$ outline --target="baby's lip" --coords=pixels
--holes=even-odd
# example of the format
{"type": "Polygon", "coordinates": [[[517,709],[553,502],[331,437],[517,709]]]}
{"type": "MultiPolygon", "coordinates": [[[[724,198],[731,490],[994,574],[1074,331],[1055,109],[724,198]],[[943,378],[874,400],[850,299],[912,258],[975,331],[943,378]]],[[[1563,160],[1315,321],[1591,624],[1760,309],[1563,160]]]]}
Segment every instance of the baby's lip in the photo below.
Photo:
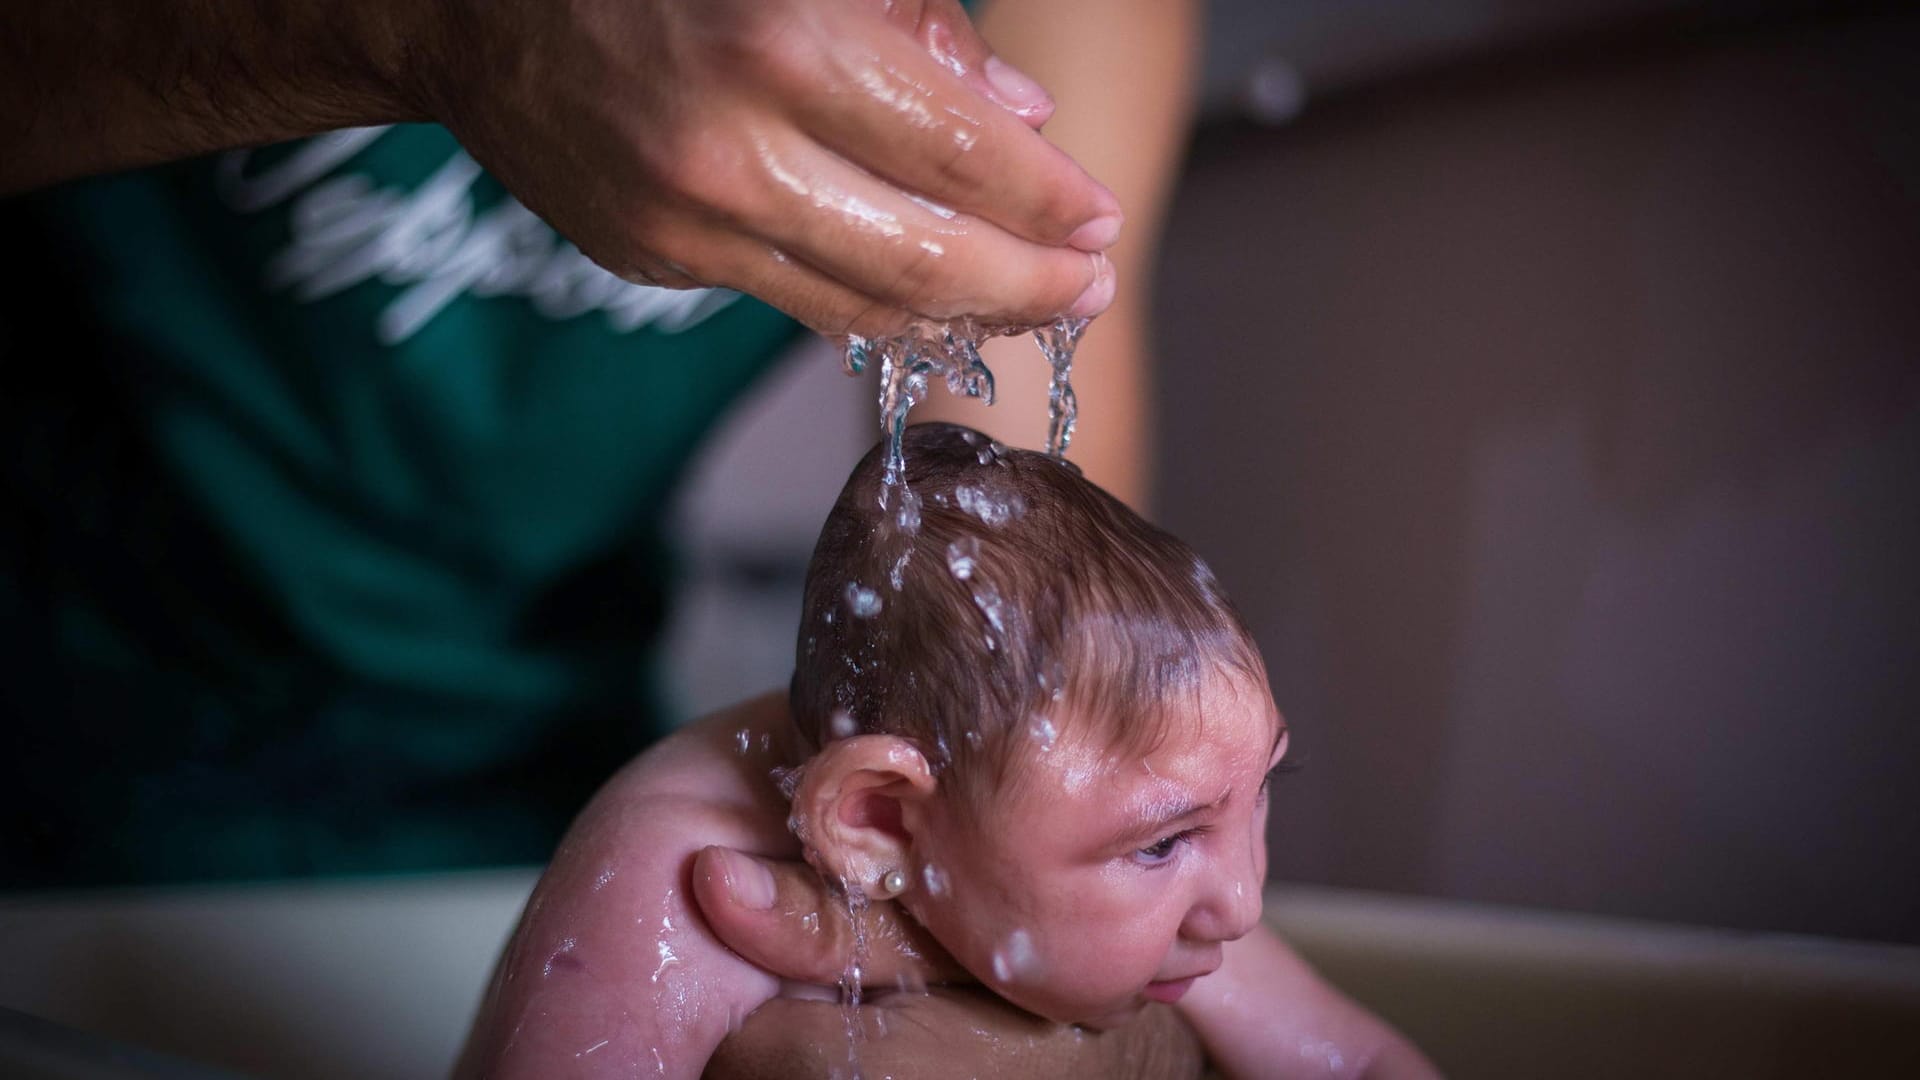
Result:
{"type": "Polygon", "coordinates": [[[1156,983],[1171,983],[1200,978],[1213,973],[1221,966],[1220,961],[1217,957],[1212,962],[1182,973],[1157,978],[1152,981],[1156,983]]]}
{"type": "Polygon", "coordinates": [[[1141,995],[1148,1000],[1172,1005],[1187,993],[1198,976],[1190,976],[1172,980],[1159,980],[1149,983],[1143,990],[1141,995]]]}
{"type": "Polygon", "coordinates": [[[1182,996],[1194,981],[1207,975],[1218,969],[1218,962],[1210,966],[1183,974],[1152,980],[1143,991],[1149,999],[1170,1001],[1182,996]]]}

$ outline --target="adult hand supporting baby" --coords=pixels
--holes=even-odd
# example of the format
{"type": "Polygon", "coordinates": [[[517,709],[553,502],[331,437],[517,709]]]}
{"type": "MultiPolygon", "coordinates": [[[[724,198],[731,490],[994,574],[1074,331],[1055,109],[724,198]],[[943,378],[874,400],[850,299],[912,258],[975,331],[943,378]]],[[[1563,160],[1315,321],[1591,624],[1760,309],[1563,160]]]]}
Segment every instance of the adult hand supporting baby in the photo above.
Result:
{"type": "Polygon", "coordinates": [[[1112,301],[1115,280],[1102,251],[1115,241],[1122,217],[1116,197],[1035,131],[1052,107],[1040,86],[994,58],[955,0],[595,0],[571,4],[386,4],[370,0],[261,6],[241,0],[175,5],[106,0],[76,8],[57,0],[19,0],[0,16],[0,194],[69,178],[352,126],[425,119],[443,123],[510,191],[604,266],[630,279],[672,286],[723,285],[756,295],[824,332],[886,333],[914,318],[967,314],[1031,323],[1063,311],[1092,315],[1112,301]]]}
{"type": "Polygon", "coordinates": [[[829,986],[839,982],[857,938],[865,940],[868,952],[861,968],[864,983],[874,986],[923,985],[972,980],[971,976],[893,903],[872,903],[860,910],[858,927],[851,921],[847,905],[807,863],[764,859],[719,847],[708,847],[695,860],[692,875],[693,890],[700,912],[721,942],[754,965],[792,981],[829,986]]]}
{"type": "MultiPolygon", "coordinates": [[[[844,903],[806,863],[762,859],[711,846],[695,860],[691,883],[701,915],[722,942],[753,964],[791,981],[829,986],[841,978],[857,932],[869,945],[860,973],[867,987],[923,986],[927,993],[895,995],[862,1012],[866,1033],[859,1051],[864,1072],[921,1077],[1030,1077],[1083,1076],[1158,1078],[1199,1076],[1205,1059],[1197,1035],[1172,1009],[1154,1004],[1127,1025],[1101,1032],[1063,1026],[1029,1015],[971,984],[972,978],[891,902],[866,906],[856,931],[844,903]]],[[[836,1003],[780,997],[764,1005],[721,1044],[706,1075],[727,1080],[756,1080],[829,1075],[845,1061],[846,1014],[836,1003]]]]}

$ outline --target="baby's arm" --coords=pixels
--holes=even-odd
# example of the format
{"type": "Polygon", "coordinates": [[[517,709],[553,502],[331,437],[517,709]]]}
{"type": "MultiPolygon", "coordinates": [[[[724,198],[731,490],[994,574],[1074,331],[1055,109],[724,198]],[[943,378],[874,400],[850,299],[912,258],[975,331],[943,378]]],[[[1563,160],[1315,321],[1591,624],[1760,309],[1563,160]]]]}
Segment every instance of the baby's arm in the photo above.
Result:
{"type": "Polygon", "coordinates": [[[769,695],[689,726],[635,760],[608,782],[576,820],[543,875],[497,968],[456,1075],[465,1078],[632,1076],[697,1077],[730,1029],[778,991],[779,980],[736,956],[715,939],[696,913],[689,880],[695,853],[713,843],[773,858],[797,859],[800,852],[784,826],[787,808],[766,775],[786,749],[785,701],[769,695]]]}
{"type": "Polygon", "coordinates": [[[1177,1007],[1200,1036],[1214,1067],[1230,1078],[1341,1077],[1423,1080],[1440,1074],[1411,1043],[1385,1023],[1328,985],[1271,930],[1261,924],[1245,937],[1225,945],[1222,968],[1195,983],[1177,1007]]]}

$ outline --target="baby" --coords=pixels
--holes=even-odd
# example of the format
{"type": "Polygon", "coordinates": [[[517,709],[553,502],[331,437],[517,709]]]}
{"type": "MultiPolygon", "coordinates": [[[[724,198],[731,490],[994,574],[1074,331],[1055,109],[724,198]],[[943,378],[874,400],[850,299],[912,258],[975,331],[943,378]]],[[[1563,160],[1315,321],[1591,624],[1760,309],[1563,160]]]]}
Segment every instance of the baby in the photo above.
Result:
{"type": "MultiPolygon", "coordinates": [[[[1287,744],[1258,650],[1203,561],[1053,457],[1005,448],[956,425],[920,425],[906,432],[904,487],[885,485],[883,447],[858,465],[824,526],[809,571],[788,709],[763,700],[688,728],[626,768],[581,816],[535,894],[500,970],[462,1068],[473,1075],[626,1074],[695,1076],[745,1016],[777,996],[818,996],[741,959],[706,928],[755,957],[770,937],[856,920],[865,904],[893,901],[902,937],[874,932],[841,964],[963,974],[1061,1033],[1118,1028],[1155,1003],[1177,1004],[1216,1067],[1229,1076],[1430,1075],[1417,1051],[1315,978],[1260,922],[1268,781],[1287,744]],[[762,858],[793,859],[796,836],[807,861],[846,892],[838,903],[777,886],[762,858]],[[694,914],[688,891],[700,894],[705,925],[694,914]]],[[[839,1009],[781,1013],[822,1042],[850,1037],[839,1009]]]]}

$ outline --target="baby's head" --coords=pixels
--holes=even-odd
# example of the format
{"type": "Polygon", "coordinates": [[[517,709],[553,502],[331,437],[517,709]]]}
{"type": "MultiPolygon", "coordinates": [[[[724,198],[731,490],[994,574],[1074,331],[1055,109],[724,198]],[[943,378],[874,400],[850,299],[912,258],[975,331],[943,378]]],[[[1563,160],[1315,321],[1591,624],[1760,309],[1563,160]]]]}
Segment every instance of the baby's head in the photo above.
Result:
{"type": "Polygon", "coordinates": [[[878,447],[855,470],[823,529],[808,575],[791,696],[795,722],[816,751],[803,769],[793,808],[815,864],[870,897],[896,897],[963,966],[1009,1001],[1057,1021],[1098,1023],[1122,1019],[1148,1000],[1170,1000],[1219,963],[1222,943],[1246,933],[1258,918],[1265,865],[1265,780],[1286,741],[1256,646],[1203,563],[1191,550],[1049,456],[1000,447],[967,428],[935,423],[907,429],[905,491],[883,487],[884,452],[878,447]]]}

